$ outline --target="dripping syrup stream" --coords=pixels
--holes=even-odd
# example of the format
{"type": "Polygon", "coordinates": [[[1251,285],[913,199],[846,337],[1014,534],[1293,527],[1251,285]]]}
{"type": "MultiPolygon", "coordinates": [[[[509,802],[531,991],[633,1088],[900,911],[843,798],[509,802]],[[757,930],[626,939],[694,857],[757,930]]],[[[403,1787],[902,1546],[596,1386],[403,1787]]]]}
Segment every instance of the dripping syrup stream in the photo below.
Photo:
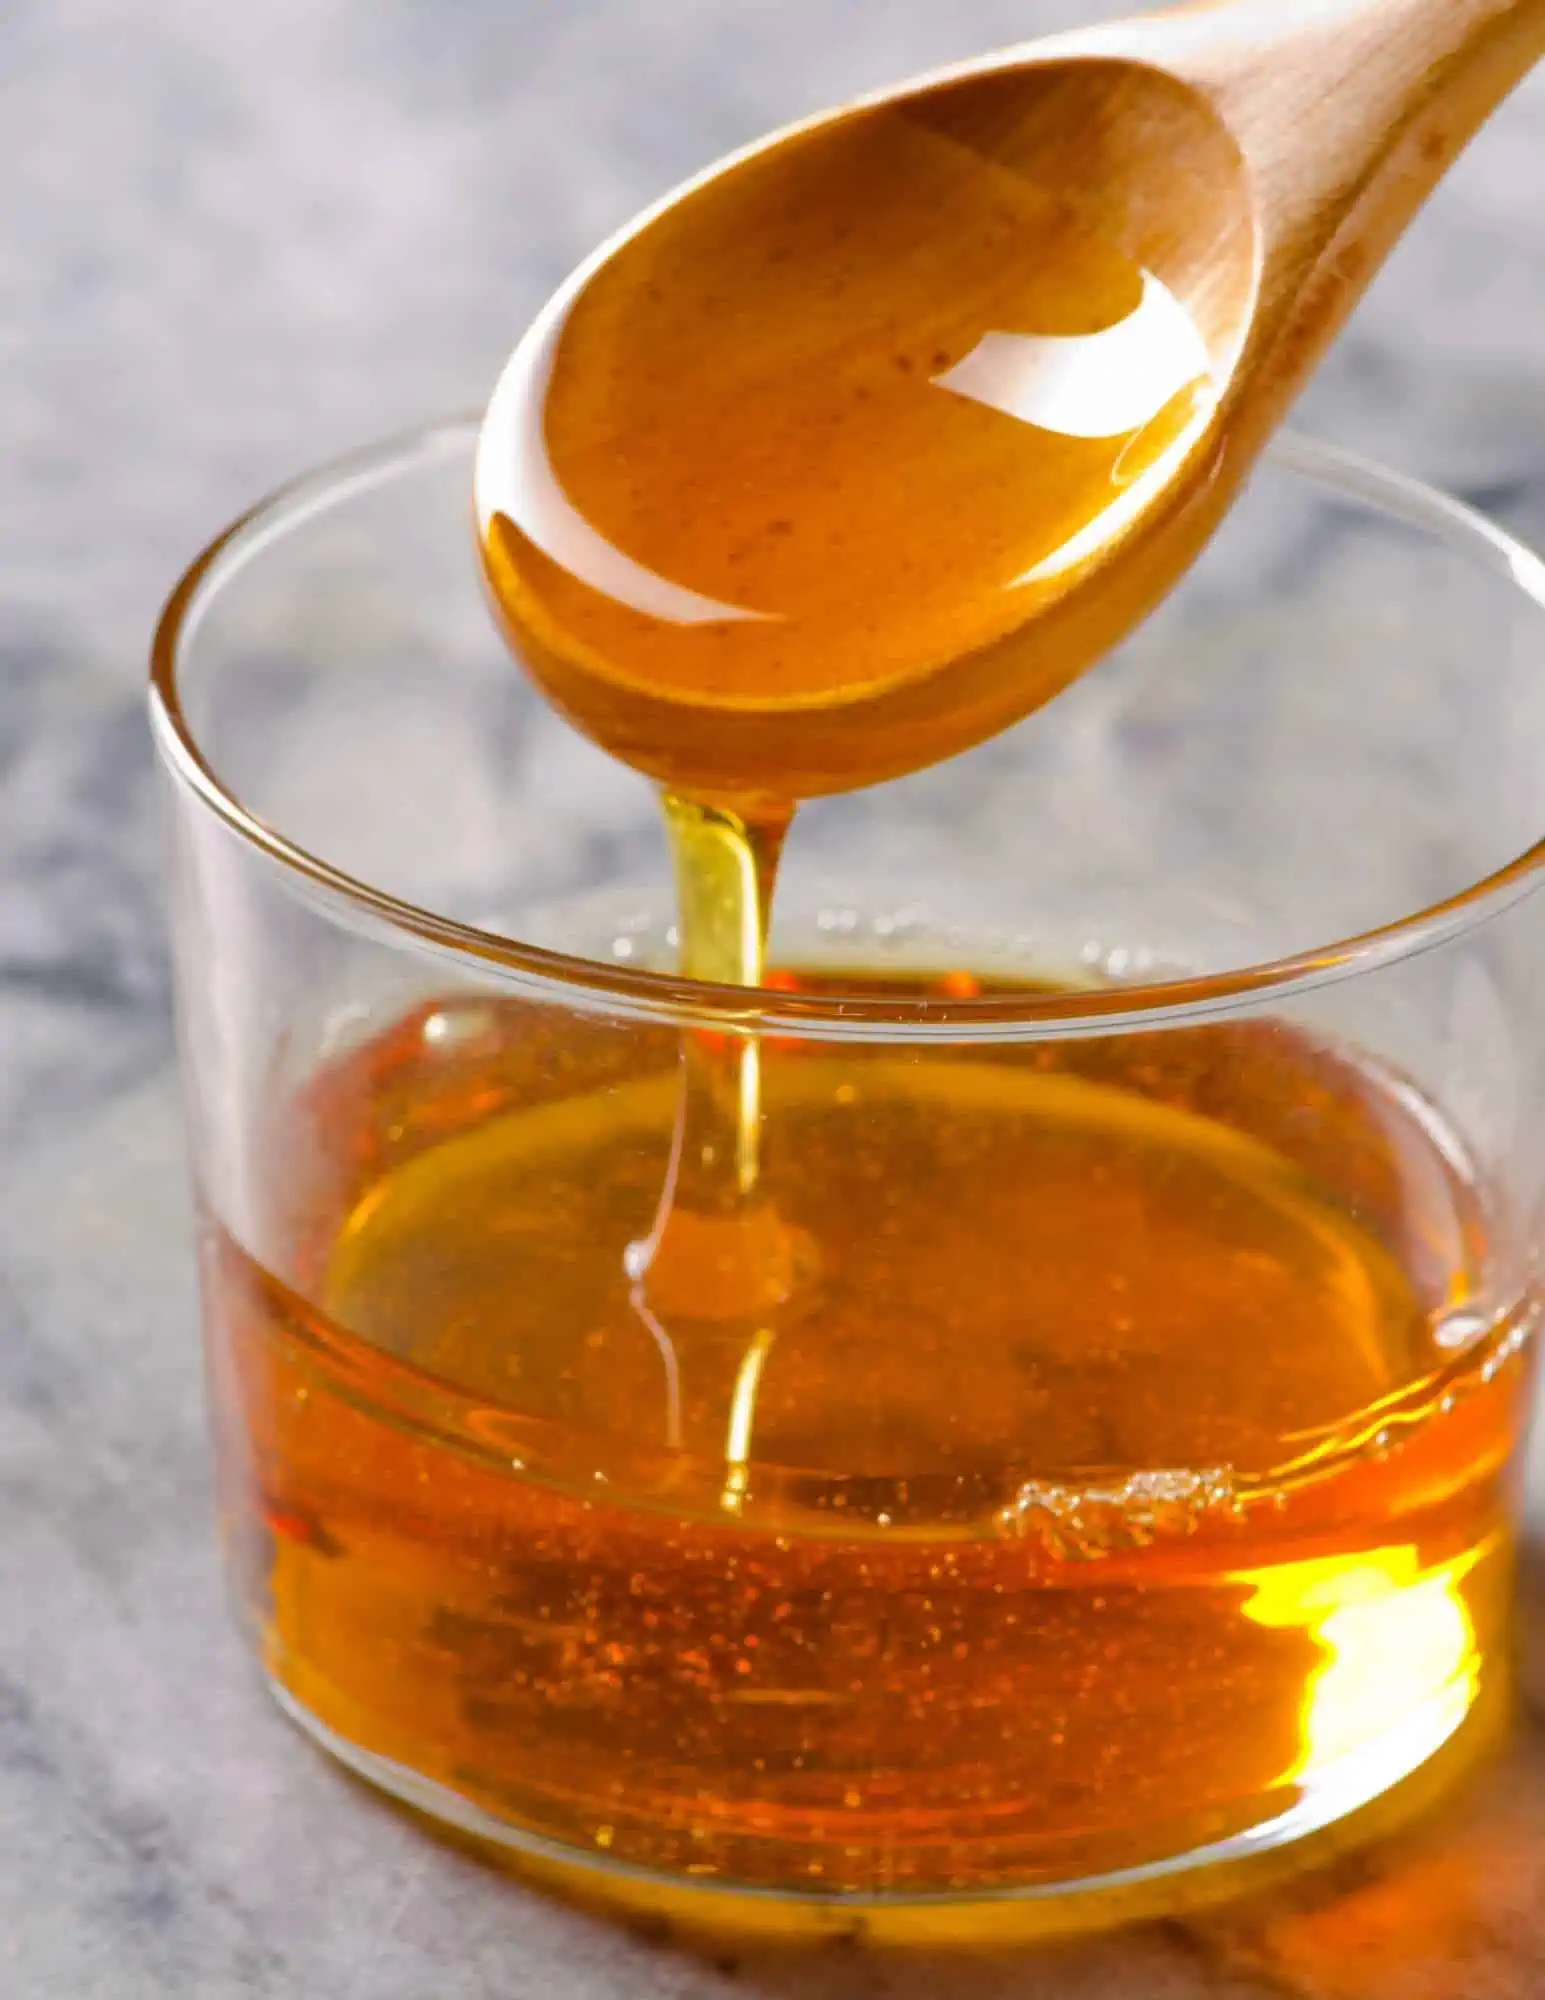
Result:
{"type": "MultiPolygon", "coordinates": [[[[722,1500],[726,1512],[739,1513],[747,1491],[758,1387],[776,1332],[768,1320],[797,1290],[809,1260],[803,1237],[784,1222],[762,1186],[763,1082],[760,1044],[749,1031],[694,1029],[683,1032],[677,1117],[667,1177],[651,1233],[626,1253],[635,1307],[662,1351],[675,1384],[672,1445],[721,1453],[727,1470],[722,1500]]],[[[681,971],[688,977],[748,987],[760,986],[778,866],[794,807],[781,805],[748,811],[666,792],[663,806],[677,874],[681,971]]]]}
{"type": "MultiPolygon", "coordinates": [[[[763,982],[766,945],[779,862],[794,810],[792,805],[761,809],[755,816],[665,792],[663,804],[676,867],[680,934],[680,971],[690,978],[755,988],[763,982]]],[[[754,1036],[701,1032],[688,1036],[684,1053],[688,1073],[683,1099],[683,1133],[698,1143],[684,1147],[681,1168],[690,1175],[680,1192],[712,1208],[756,1197],[760,1168],[761,1123],[760,1048],[754,1036]]]]}

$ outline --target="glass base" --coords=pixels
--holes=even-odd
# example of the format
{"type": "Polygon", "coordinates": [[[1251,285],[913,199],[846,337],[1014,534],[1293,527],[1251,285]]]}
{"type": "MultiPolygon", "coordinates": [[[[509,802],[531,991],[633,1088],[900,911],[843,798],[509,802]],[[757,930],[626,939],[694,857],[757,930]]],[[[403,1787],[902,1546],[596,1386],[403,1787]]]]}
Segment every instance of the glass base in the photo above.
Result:
{"type": "Polygon", "coordinates": [[[263,1677],[281,1711],[341,1764],[404,1807],[536,1885],[572,1901],[668,1934],[788,1943],[831,1941],[943,1949],[1022,1942],[1202,1908],[1311,1870],[1403,1828],[1449,1791],[1501,1739],[1510,1708],[1508,1676],[1493,1663],[1471,1701],[1437,1714],[1419,1736],[1408,1729],[1367,1747],[1278,1816],[1229,1839],[1104,1875],[969,1894],[868,1896],[846,1893],[799,1895],[725,1882],[706,1884],[617,1862],[549,1839],[489,1812],[459,1793],[338,1734],[270,1673],[263,1677]]]}

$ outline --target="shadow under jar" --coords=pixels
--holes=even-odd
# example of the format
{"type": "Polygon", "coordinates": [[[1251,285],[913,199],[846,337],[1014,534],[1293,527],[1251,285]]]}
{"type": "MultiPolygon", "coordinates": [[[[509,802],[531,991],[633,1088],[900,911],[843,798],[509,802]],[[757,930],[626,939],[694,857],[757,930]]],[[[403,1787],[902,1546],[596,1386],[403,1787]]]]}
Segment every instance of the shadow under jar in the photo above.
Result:
{"type": "Polygon", "coordinates": [[[1545,735],[1545,568],[1491,526],[1440,497],[1301,441],[1281,445],[1212,551],[1156,621],[1049,709],[983,748],[907,780],[806,808],[785,858],[765,992],[678,979],[669,861],[650,787],[576,737],[511,666],[482,601],[466,514],[474,427],[450,422],[322,471],[255,510],[199,560],[170,603],[156,646],[154,712],[173,802],[175,926],[223,1528],[239,1604],[280,1703],[338,1756],[401,1798],[615,1900],[774,1929],[972,1937],[1163,1906],[1184,1870],[1223,1888],[1268,1851],[1371,1830],[1471,1751],[1501,1701],[1521,1447],[1531,1395],[1545,1141],[1545,904],[1537,773],[1545,735]],[[806,1250],[797,1284],[749,1318],[654,1312],[627,1275],[667,1177],[683,1050],[693,1042],[756,1047],[765,1189],[806,1250]]]}

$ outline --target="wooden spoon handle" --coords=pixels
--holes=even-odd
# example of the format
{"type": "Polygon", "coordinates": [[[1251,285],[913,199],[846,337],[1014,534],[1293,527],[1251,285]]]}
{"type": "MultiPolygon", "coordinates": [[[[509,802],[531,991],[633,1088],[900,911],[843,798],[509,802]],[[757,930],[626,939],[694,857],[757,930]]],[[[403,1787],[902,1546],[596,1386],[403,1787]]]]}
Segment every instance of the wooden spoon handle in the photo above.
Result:
{"type": "Polygon", "coordinates": [[[1545,0],[1288,0],[1197,0],[1171,14],[1151,17],[1162,64],[1204,90],[1223,114],[1250,161],[1268,230],[1358,188],[1414,126],[1422,126],[1428,189],[1498,103],[1545,54],[1545,0]]]}
{"type": "Polygon", "coordinates": [[[1261,272],[1251,336],[1239,374],[1234,443],[1251,450],[1277,422],[1389,252],[1451,164],[1498,104],[1545,54],[1545,0],[1195,0],[1195,4],[1132,22],[1131,52],[1202,90],[1220,114],[1243,152],[1252,187],[1261,272]]]}

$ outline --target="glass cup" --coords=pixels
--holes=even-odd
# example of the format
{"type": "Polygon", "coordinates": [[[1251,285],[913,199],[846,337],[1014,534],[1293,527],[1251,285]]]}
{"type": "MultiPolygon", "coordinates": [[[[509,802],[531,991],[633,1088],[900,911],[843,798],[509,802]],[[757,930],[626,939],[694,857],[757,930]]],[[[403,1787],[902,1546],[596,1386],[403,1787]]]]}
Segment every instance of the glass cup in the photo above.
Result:
{"type": "Polygon", "coordinates": [[[777,896],[768,990],[709,986],[675,976],[674,889],[651,788],[571,732],[513,665],[483,603],[468,509],[475,426],[463,419],[383,445],[296,483],[231,527],[178,585],[156,641],[153,712],[172,802],[175,934],[223,1536],[240,1612],[280,1705],[335,1755],[403,1800],[610,1899],[772,1929],[965,1938],[1125,1914],[1234,1885],[1243,1870],[1381,1827],[1468,1757],[1501,1710],[1545,1179],[1541,755],[1545,753],[1545,567],[1466,508],[1314,444],[1283,442],[1195,574],[1121,652],[1018,729],[932,771],[802,811],[777,896]],[[814,1268],[749,1319],[686,1299],[662,1314],[627,1272],[668,1176],[682,1051],[695,1043],[757,1051],[769,1200],[813,1252],[814,1268]]]}

